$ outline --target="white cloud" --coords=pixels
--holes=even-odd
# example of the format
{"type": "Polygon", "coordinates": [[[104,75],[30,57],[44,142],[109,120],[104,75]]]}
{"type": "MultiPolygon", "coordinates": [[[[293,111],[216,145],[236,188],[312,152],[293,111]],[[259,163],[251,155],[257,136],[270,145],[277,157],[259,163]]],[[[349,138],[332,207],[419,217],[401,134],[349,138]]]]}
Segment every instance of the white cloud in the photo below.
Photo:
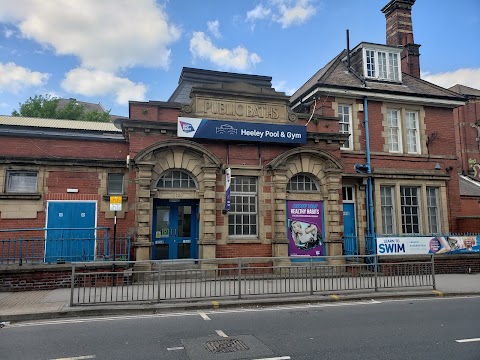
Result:
{"type": "Polygon", "coordinates": [[[253,9],[247,12],[246,19],[247,22],[255,23],[256,21],[269,19],[281,24],[282,28],[287,28],[293,25],[303,24],[316,14],[316,9],[312,4],[312,0],[270,0],[269,3],[271,7],[266,7],[261,4],[258,5],[253,9]]]}
{"type": "Polygon", "coordinates": [[[422,79],[443,87],[448,88],[453,86],[459,84],[474,88],[480,90],[480,68],[464,68],[462,69],[458,69],[454,71],[435,74],[433,74],[426,72],[421,74],[422,79]]]}
{"type": "Polygon", "coordinates": [[[207,24],[209,32],[215,37],[218,38],[222,37],[221,36],[221,34],[219,30],[219,25],[220,25],[218,20],[213,20],[215,21],[208,21],[207,24]]]}
{"type": "Polygon", "coordinates": [[[87,96],[103,96],[114,95],[117,103],[121,105],[127,105],[129,100],[140,101],[145,101],[146,86],[141,83],[135,83],[128,79],[119,77],[111,73],[98,70],[91,70],[84,68],[79,68],[71,70],[67,73],[65,78],[61,84],[62,88],[66,91],[87,96]]]}
{"type": "Polygon", "coordinates": [[[279,4],[279,8],[280,16],[275,19],[282,25],[282,28],[286,28],[292,25],[301,24],[305,22],[316,13],[316,9],[310,2],[310,0],[297,0],[294,6],[290,6],[288,2],[284,2],[279,4]]]}
{"type": "Polygon", "coordinates": [[[252,22],[265,19],[269,17],[271,15],[272,11],[271,9],[265,7],[261,4],[259,4],[253,9],[247,12],[246,19],[247,21],[252,22]]]}
{"type": "Polygon", "coordinates": [[[212,43],[211,39],[202,32],[194,32],[190,42],[190,51],[194,57],[208,60],[217,65],[225,69],[231,69],[244,71],[249,69],[261,61],[260,56],[255,53],[250,53],[246,48],[239,46],[233,49],[218,48],[212,43]]]}
{"type": "Polygon", "coordinates": [[[13,30],[8,28],[4,28],[3,31],[5,38],[10,38],[14,33],[14,31],[13,30]]]}
{"type": "Polygon", "coordinates": [[[169,45],[180,38],[180,29],[170,22],[164,8],[157,4],[155,0],[84,0],[80,1],[62,0],[51,1],[23,0],[21,1],[0,1],[0,22],[9,22],[16,25],[23,36],[54,49],[57,54],[78,56],[83,67],[107,71],[111,71],[135,66],[160,67],[168,68],[171,51],[169,45]]]}
{"type": "Polygon", "coordinates": [[[19,66],[12,62],[7,63],[0,63],[0,92],[5,91],[5,92],[18,93],[22,89],[29,87],[40,86],[45,84],[49,78],[50,74],[33,71],[25,67],[19,66]]]}
{"type": "Polygon", "coordinates": [[[291,95],[297,90],[294,88],[288,88],[287,86],[287,82],[283,80],[275,82],[273,82],[272,85],[275,90],[279,92],[285,92],[286,95],[291,95]]]}

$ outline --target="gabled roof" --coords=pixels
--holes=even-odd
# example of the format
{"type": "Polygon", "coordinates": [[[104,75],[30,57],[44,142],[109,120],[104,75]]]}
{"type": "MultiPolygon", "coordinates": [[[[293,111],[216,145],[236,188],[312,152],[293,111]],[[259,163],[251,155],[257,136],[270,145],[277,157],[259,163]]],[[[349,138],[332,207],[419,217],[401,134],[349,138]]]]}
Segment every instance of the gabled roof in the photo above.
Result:
{"type": "Polygon", "coordinates": [[[318,87],[328,87],[332,89],[358,91],[374,94],[385,94],[411,96],[442,100],[462,102],[467,99],[457,93],[402,72],[402,84],[392,82],[372,80],[364,78],[358,74],[352,69],[349,70],[346,64],[343,60],[346,56],[346,50],[343,51],[322,68],[294,93],[290,99],[290,103],[295,107],[296,104],[318,87]]]}
{"type": "Polygon", "coordinates": [[[448,89],[450,90],[463,95],[475,97],[480,97],[480,90],[475,89],[464,85],[458,84],[457,84],[453,86],[448,89]]]}
{"type": "Polygon", "coordinates": [[[461,175],[459,176],[460,194],[462,196],[469,196],[480,197],[480,182],[469,177],[467,176],[461,175]]]}
{"type": "Polygon", "coordinates": [[[102,112],[105,112],[105,110],[101,103],[93,103],[81,101],[79,101],[74,98],[64,99],[65,98],[62,98],[58,99],[58,107],[61,108],[65,107],[68,103],[72,101],[79,105],[85,106],[84,107],[87,112],[95,110],[102,112]]]}

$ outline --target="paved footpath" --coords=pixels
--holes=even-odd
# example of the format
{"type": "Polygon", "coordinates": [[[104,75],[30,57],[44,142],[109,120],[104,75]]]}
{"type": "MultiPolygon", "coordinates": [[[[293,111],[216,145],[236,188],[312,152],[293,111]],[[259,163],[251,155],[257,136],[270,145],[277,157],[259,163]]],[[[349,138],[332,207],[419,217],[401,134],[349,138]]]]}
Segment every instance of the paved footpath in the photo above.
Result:
{"type": "Polygon", "coordinates": [[[198,301],[173,301],[154,304],[129,305],[123,304],[107,304],[69,307],[70,296],[70,289],[63,289],[17,292],[0,292],[0,327],[2,322],[10,322],[68,317],[113,315],[141,313],[149,313],[190,310],[215,307],[254,306],[263,306],[299,303],[309,303],[327,301],[348,301],[368,299],[396,298],[438,296],[480,296],[480,274],[450,274],[446,275],[435,275],[437,290],[427,289],[401,289],[383,290],[378,292],[361,290],[353,292],[339,292],[326,294],[294,296],[290,295],[275,295],[269,298],[261,297],[238,300],[198,301]]]}

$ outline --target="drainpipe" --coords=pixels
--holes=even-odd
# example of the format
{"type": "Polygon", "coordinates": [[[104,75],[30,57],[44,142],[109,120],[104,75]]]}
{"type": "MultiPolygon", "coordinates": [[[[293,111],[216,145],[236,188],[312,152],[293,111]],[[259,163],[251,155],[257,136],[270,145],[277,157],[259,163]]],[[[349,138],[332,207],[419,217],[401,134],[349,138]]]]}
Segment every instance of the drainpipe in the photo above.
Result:
{"type": "Polygon", "coordinates": [[[367,195],[367,234],[372,235],[375,233],[374,228],[374,219],[373,196],[373,181],[371,167],[370,151],[369,134],[368,104],[368,98],[364,97],[363,101],[364,109],[364,121],[366,137],[366,168],[368,176],[367,179],[367,185],[366,189],[367,195]]]}

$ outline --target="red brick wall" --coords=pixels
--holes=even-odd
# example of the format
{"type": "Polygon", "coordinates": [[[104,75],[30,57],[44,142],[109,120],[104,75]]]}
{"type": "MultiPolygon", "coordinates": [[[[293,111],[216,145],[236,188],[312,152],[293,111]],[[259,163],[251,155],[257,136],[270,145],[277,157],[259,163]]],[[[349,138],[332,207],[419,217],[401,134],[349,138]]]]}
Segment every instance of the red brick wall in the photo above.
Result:
{"type": "Polygon", "coordinates": [[[128,152],[128,144],[125,142],[107,142],[95,141],[67,140],[51,138],[45,139],[26,138],[16,137],[8,137],[2,136],[0,143],[0,152],[3,156],[24,157],[57,158],[66,159],[64,158],[97,159],[126,159],[128,152]]]}
{"type": "Polygon", "coordinates": [[[269,244],[229,244],[227,245],[217,245],[216,250],[216,257],[219,258],[250,257],[272,257],[272,246],[269,244]]]}

